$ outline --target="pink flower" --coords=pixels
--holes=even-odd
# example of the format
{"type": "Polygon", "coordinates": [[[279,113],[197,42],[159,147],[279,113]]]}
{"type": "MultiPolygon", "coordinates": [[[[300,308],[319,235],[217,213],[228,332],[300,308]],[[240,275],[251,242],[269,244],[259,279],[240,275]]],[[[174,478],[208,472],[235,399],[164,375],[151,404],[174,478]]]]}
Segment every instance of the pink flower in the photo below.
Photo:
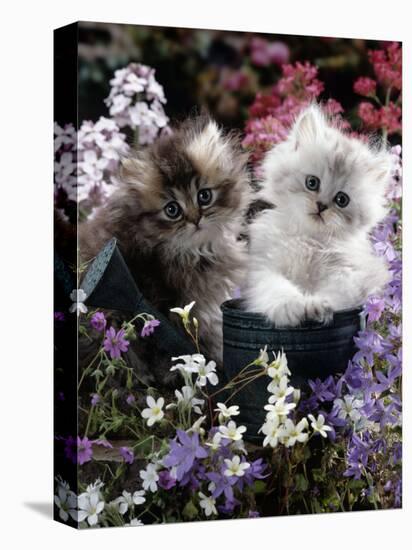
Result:
{"type": "Polygon", "coordinates": [[[91,318],[90,323],[93,328],[99,332],[103,332],[105,328],[107,323],[106,320],[104,313],[100,312],[96,312],[91,318]]]}
{"type": "Polygon", "coordinates": [[[369,59],[373,66],[375,74],[379,83],[388,88],[390,87],[400,91],[402,87],[402,50],[400,44],[396,42],[392,42],[384,50],[373,50],[369,52],[369,59]]]}
{"type": "Polygon", "coordinates": [[[307,61],[303,63],[299,62],[292,64],[283,65],[282,70],[283,74],[277,85],[277,90],[279,94],[283,96],[292,95],[297,98],[313,100],[319,96],[324,89],[324,85],[321,81],[317,79],[318,69],[307,61]]]}
{"type": "Polygon", "coordinates": [[[355,81],[353,89],[358,94],[364,96],[372,96],[376,95],[376,81],[368,77],[360,77],[355,81]]]}
{"type": "Polygon", "coordinates": [[[237,91],[247,86],[249,82],[249,76],[241,71],[234,71],[223,79],[223,86],[226,90],[233,91],[237,91]]]}
{"type": "Polygon", "coordinates": [[[399,132],[402,128],[401,123],[401,119],[402,111],[400,106],[395,105],[391,100],[388,105],[382,107],[380,111],[381,121],[381,126],[387,129],[388,135],[399,132]]]}
{"type": "Polygon", "coordinates": [[[106,331],[106,335],[103,344],[103,349],[110,354],[112,359],[119,358],[121,357],[121,352],[126,352],[129,346],[129,342],[124,338],[125,330],[121,329],[116,333],[115,328],[111,327],[106,331]]]}
{"type": "Polygon", "coordinates": [[[379,128],[380,124],[380,113],[376,107],[369,102],[360,102],[358,109],[358,115],[366,127],[371,129],[375,129],[379,128]]]}
{"type": "Polygon", "coordinates": [[[250,54],[252,63],[258,66],[267,66],[271,63],[273,63],[281,65],[288,62],[290,53],[288,46],[284,43],[279,41],[271,42],[259,37],[253,37],[250,44],[250,54]]]}

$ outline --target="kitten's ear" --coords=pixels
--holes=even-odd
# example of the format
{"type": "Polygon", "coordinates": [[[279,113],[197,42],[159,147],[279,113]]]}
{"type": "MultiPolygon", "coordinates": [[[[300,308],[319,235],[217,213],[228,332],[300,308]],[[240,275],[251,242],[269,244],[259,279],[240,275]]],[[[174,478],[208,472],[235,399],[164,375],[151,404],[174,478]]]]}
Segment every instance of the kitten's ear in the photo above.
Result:
{"type": "Polygon", "coordinates": [[[235,176],[244,169],[248,159],[248,155],[240,148],[240,138],[233,133],[226,134],[222,131],[214,120],[208,118],[195,121],[192,132],[188,133],[187,147],[186,150],[192,162],[199,172],[212,179],[224,171],[235,176]]]}
{"type": "Polygon", "coordinates": [[[323,136],[328,126],[325,116],[320,108],[315,104],[310,106],[301,112],[293,126],[290,135],[290,139],[295,149],[297,149],[302,145],[316,141],[323,136]]]}
{"type": "Polygon", "coordinates": [[[379,149],[375,151],[374,161],[371,169],[373,172],[373,178],[376,183],[380,186],[383,193],[385,193],[389,186],[394,165],[394,161],[392,156],[385,146],[381,145],[379,149]]]}

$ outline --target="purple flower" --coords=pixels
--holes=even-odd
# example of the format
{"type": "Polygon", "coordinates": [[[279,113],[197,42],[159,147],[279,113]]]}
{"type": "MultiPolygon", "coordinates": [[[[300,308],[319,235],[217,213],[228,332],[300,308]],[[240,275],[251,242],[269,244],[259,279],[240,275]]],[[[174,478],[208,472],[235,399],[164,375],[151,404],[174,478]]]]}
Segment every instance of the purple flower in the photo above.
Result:
{"type": "Polygon", "coordinates": [[[371,322],[378,321],[380,318],[385,308],[385,302],[383,298],[376,297],[372,296],[369,299],[364,308],[364,313],[368,315],[368,321],[371,322]]]}
{"type": "Polygon", "coordinates": [[[313,393],[316,397],[319,402],[329,401],[333,401],[336,397],[336,389],[334,381],[332,376],[329,376],[323,383],[318,377],[315,381],[311,380],[308,381],[310,387],[313,393]]]}
{"type": "Polygon", "coordinates": [[[157,483],[161,487],[166,490],[168,490],[172,488],[176,485],[176,479],[173,478],[167,470],[163,470],[159,472],[158,473],[159,479],[157,483]]]}
{"type": "Polygon", "coordinates": [[[103,332],[105,330],[107,322],[104,313],[100,312],[95,312],[91,318],[90,323],[90,324],[93,328],[99,332],[103,332]]]}
{"type": "Polygon", "coordinates": [[[64,321],[65,319],[65,315],[64,313],[60,311],[56,311],[55,313],[54,311],[54,320],[59,321],[64,321]]]}
{"type": "Polygon", "coordinates": [[[151,319],[153,320],[149,320],[145,321],[144,325],[141,331],[141,337],[145,337],[151,335],[154,331],[156,327],[160,325],[160,321],[156,319],[151,319]]]}
{"type": "Polygon", "coordinates": [[[64,452],[66,457],[74,463],[83,464],[90,461],[93,455],[92,444],[93,442],[86,437],[82,438],[78,437],[76,439],[71,436],[65,439],[65,447],[64,452]]]}
{"type": "Polygon", "coordinates": [[[96,393],[92,395],[91,399],[91,403],[94,407],[96,405],[100,402],[100,396],[96,393]]]}
{"type": "Polygon", "coordinates": [[[185,431],[177,429],[177,438],[170,441],[170,452],[163,458],[163,463],[166,468],[176,467],[176,479],[180,482],[183,478],[183,476],[191,470],[194,464],[196,458],[206,458],[208,455],[207,451],[200,445],[199,436],[196,432],[189,436],[185,431]]]}
{"type": "Polygon", "coordinates": [[[120,329],[117,333],[113,327],[111,327],[106,331],[106,335],[103,343],[105,351],[110,353],[111,359],[120,358],[122,352],[126,352],[129,346],[129,343],[124,337],[125,332],[124,329],[120,329]]]}
{"type": "Polygon", "coordinates": [[[127,404],[131,406],[132,405],[134,404],[136,400],[134,395],[130,394],[129,394],[126,399],[127,404]]]}
{"type": "Polygon", "coordinates": [[[134,454],[133,450],[128,447],[120,447],[119,452],[120,454],[123,458],[126,463],[131,464],[134,462],[134,454]]]}
{"type": "Polygon", "coordinates": [[[260,516],[259,512],[254,510],[250,510],[248,514],[248,517],[251,518],[259,518],[260,516]]]}

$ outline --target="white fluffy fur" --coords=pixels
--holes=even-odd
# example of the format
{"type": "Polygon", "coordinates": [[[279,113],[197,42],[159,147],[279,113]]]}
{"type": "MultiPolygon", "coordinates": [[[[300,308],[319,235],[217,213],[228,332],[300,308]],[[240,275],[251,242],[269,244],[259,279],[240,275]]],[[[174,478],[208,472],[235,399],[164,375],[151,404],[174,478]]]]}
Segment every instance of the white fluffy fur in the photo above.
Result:
{"type": "Polygon", "coordinates": [[[287,140],[269,151],[263,164],[263,180],[259,198],[275,205],[274,210],[267,210],[252,223],[250,229],[250,267],[244,292],[247,308],[265,315],[278,326],[297,326],[305,319],[313,319],[328,323],[334,311],[357,307],[364,303],[368,295],[379,293],[388,280],[387,266],[382,258],[375,255],[369,240],[369,232],[386,214],[385,192],[390,179],[391,158],[385,150],[372,147],[358,140],[345,135],[328,121],[318,106],[312,105],[298,117],[287,140]],[[310,191],[305,187],[306,175],[316,175],[321,181],[319,191],[310,191]],[[339,190],[350,197],[349,205],[342,209],[332,201],[339,190]],[[329,207],[318,216],[317,201],[329,207]]]}

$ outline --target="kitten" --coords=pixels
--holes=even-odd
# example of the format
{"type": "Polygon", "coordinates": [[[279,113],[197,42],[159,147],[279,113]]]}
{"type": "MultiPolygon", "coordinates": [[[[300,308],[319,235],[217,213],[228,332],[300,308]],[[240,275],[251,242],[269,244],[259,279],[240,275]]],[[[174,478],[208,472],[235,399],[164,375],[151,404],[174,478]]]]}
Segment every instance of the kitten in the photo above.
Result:
{"type": "MultiPolygon", "coordinates": [[[[145,298],[176,325],[181,325],[178,316],[169,309],[196,302],[191,312],[199,321],[201,351],[208,358],[220,362],[222,355],[222,319],[220,305],[231,296],[235,287],[239,285],[245,272],[246,254],[244,242],[239,239],[249,195],[249,177],[247,167],[247,157],[242,151],[238,140],[233,134],[224,135],[215,122],[205,117],[200,117],[185,122],[170,135],[161,137],[147,149],[138,151],[122,161],[120,173],[121,186],[110,197],[106,206],[89,222],[80,229],[80,247],[83,260],[93,257],[107,240],[114,236],[129,268],[145,298]]],[[[136,351],[146,343],[147,339],[137,341],[136,351]]]]}
{"type": "Polygon", "coordinates": [[[274,204],[274,208],[261,214],[250,226],[250,259],[246,287],[244,291],[247,308],[265,315],[278,326],[297,326],[306,318],[328,323],[335,311],[355,308],[363,304],[368,296],[380,292],[390,277],[384,260],[374,254],[369,238],[370,231],[383,219],[387,212],[385,192],[390,179],[391,162],[389,154],[385,150],[370,146],[345,134],[329,122],[319,107],[314,104],[303,111],[296,121],[286,141],[276,146],[267,153],[263,165],[263,180],[260,198],[274,204]]]}

